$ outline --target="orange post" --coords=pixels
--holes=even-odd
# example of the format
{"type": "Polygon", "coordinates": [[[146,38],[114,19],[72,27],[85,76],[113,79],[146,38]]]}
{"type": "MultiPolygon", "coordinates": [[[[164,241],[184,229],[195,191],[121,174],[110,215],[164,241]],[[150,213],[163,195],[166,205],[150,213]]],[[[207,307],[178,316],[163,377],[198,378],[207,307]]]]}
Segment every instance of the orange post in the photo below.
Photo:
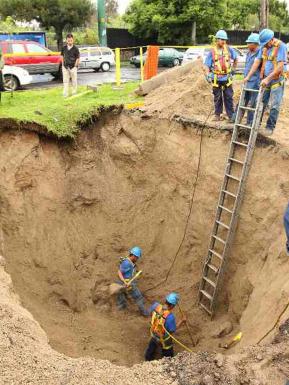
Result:
{"type": "Polygon", "coordinates": [[[158,71],[159,47],[160,48],[159,46],[148,46],[146,62],[145,61],[144,72],[144,79],[147,80],[157,75],[158,71]]]}

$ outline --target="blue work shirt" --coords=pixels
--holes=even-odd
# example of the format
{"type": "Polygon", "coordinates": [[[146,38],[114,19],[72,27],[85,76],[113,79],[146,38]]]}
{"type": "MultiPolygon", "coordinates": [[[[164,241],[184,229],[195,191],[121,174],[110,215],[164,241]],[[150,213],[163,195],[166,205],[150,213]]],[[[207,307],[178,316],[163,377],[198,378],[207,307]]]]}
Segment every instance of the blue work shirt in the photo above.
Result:
{"type": "MultiPolygon", "coordinates": [[[[167,317],[164,324],[165,329],[170,333],[172,333],[176,332],[177,327],[176,326],[176,322],[175,315],[172,313],[170,313],[167,317]]],[[[149,312],[150,313],[151,313],[161,304],[157,302],[154,302],[152,306],[150,307],[149,312]]]]}
{"type": "Polygon", "coordinates": [[[131,279],[133,276],[135,272],[135,266],[127,257],[125,260],[121,262],[120,267],[121,268],[119,268],[125,280],[126,279],[131,279]]]}
{"type": "MultiPolygon", "coordinates": [[[[205,60],[205,65],[208,67],[212,74],[212,76],[213,78],[214,64],[212,49],[208,54],[205,60]]],[[[238,56],[237,51],[230,47],[228,47],[230,54],[231,60],[235,61],[236,60],[238,56]]],[[[224,75],[219,75],[218,77],[218,81],[227,81],[228,79],[228,74],[224,75]]],[[[220,56],[224,57],[224,50],[219,48],[220,56]]]]}
{"type": "MultiPolygon", "coordinates": [[[[286,71],[287,55],[287,48],[285,44],[286,43],[281,42],[281,43],[278,50],[277,57],[277,62],[284,62],[284,72],[286,71]]],[[[268,60],[267,61],[265,67],[264,76],[266,77],[270,75],[274,70],[274,65],[272,61],[268,60]]],[[[271,81],[269,85],[276,83],[282,80],[283,76],[281,75],[278,79],[274,80],[271,81]]],[[[263,53],[263,49],[260,49],[257,59],[262,60],[263,53]]],[[[270,56],[275,48],[276,47],[272,47],[270,48],[269,48],[267,53],[269,57],[270,56]]]]}
{"type": "MultiPolygon", "coordinates": [[[[258,58],[260,51],[263,51],[260,49],[258,49],[254,52],[249,51],[246,56],[246,60],[244,72],[244,76],[246,77],[250,71],[253,65],[256,58],[258,58]]],[[[247,84],[247,87],[253,89],[259,89],[260,85],[260,67],[251,77],[247,84]]]]}

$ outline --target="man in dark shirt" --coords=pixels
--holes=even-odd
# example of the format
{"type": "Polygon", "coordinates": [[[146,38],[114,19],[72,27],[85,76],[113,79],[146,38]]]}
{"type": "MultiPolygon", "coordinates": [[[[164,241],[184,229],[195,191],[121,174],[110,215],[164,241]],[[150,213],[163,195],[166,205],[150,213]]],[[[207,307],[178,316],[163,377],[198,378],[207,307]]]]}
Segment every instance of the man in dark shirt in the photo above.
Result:
{"type": "Polygon", "coordinates": [[[80,57],[80,53],[78,48],[74,44],[74,39],[72,34],[67,34],[66,39],[66,46],[64,46],[61,52],[62,60],[62,64],[63,79],[64,89],[63,93],[64,97],[69,97],[69,84],[71,78],[72,86],[72,95],[77,94],[77,72],[79,65],[80,57]]]}

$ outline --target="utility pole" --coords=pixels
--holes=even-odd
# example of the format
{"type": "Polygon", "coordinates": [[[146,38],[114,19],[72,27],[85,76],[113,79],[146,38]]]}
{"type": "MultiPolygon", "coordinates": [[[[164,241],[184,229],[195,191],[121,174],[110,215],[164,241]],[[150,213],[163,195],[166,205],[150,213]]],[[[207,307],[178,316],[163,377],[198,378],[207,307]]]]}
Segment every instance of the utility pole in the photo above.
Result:
{"type": "Polygon", "coordinates": [[[261,0],[260,9],[260,30],[265,29],[263,28],[268,28],[269,22],[269,0],[261,0]]]}
{"type": "Polygon", "coordinates": [[[98,22],[98,30],[99,40],[100,46],[107,46],[107,40],[106,21],[106,15],[105,0],[97,0],[97,4],[98,22]]]}

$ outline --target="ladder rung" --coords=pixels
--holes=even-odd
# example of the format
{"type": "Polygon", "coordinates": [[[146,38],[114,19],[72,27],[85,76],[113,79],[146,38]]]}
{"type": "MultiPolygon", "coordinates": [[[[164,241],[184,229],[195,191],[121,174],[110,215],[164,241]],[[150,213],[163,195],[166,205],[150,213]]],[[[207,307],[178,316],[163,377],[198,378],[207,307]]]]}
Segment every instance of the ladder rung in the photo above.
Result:
{"type": "Polygon", "coordinates": [[[252,111],[256,111],[256,108],[249,107],[245,106],[238,106],[242,109],[252,111]]]}
{"type": "Polygon", "coordinates": [[[211,301],[213,300],[213,297],[208,293],[204,290],[200,290],[201,293],[207,298],[211,301]]]}
{"type": "Polygon", "coordinates": [[[236,180],[237,182],[241,182],[241,180],[235,176],[230,174],[226,174],[226,175],[228,178],[236,180]]]}
{"type": "Polygon", "coordinates": [[[243,166],[244,162],[234,158],[230,158],[228,159],[239,164],[242,164],[243,166]]]}
{"type": "Polygon", "coordinates": [[[238,123],[234,124],[239,127],[245,128],[248,129],[252,129],[252,127],[250,126],[238,123]]]}
{"type": "Polygon", "coordinates": [[[222,254],[221,256],[220,254],[213,250],[209,249],[209,252],[216,256],[220,259],[223,260],[222,254]]]}
{"type": "Polygon", "coordinates": [[[199,304],[208,314],[212,315],[212,313],[205,305],[200,302],[199,304]]]}
{"type": "Polygon", "coordinates": [[[231,214],[233,214],[233,211],[225,207],[220,205],[219,208],[220,208],[230,213],[231,214]]]}
{"type": "Polygon", "coordinates": [[[203,279],[213,287],[216,288],[216,283],[215,283],[208,278],[204,276],[203,275],[203,279]]]}
{"type": "Polygon", "coordinates": [[[241,142],[236,141],[232,141],[232,143],[233,143],[240,146],[244,147],[248,147],[248,144],[245,144],[241,142]]]}
{"type": "Polygon", "coordinates": [[[226,241],[225,241],[219,237],[214,235],[212,237],[220,242],[224,244],[226,244],[226,241]]]}
{"type": "Polygon", "coordinates": [[[212,270],[217,274],[219,270],[220,269],[216,267],[216,266],[209,263],[207,263],[207,267],[211,269],[212,270]]]}
{"type": "Polygon", "coordinates": [[[234,194],[226,190],[222,190],[223,193],[232,197],[237,198],[237,195],[234,194]]]}
{"type": "Polygon", "coordinates": [[[230,229],[230,227],[222,222],[220,221],[216,221],[216,223],[217,223],[228,230],[230,229]]]}
{"type": "Polygon", "coordinates": [[[259,90],[255,89],[244,88],[244,91],[250,92],[254,92],[259,93],[259,90]]]}

